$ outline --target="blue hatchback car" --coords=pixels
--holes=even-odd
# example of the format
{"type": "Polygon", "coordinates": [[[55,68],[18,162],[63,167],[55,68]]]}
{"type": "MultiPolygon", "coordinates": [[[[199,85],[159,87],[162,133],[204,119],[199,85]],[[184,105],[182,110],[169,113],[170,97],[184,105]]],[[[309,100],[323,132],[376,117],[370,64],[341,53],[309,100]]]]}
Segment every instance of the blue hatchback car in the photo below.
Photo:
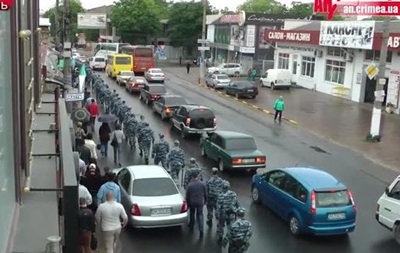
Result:
{"type": "Polygon", "coordinates": [[[356,226],[356,208],[351,191],[336,178],[324,171],[316,169],[308,168],[293,167],[274,170],[268,172],[260,175],[258,174],[253,176],[252,185],[252,198],[255,203],[259,203],[268,207],[284,220],[288,222],[290,231],[294,235],[305,233],[317,235],[330,235],[345,234],[354,231],[356,226]]]}

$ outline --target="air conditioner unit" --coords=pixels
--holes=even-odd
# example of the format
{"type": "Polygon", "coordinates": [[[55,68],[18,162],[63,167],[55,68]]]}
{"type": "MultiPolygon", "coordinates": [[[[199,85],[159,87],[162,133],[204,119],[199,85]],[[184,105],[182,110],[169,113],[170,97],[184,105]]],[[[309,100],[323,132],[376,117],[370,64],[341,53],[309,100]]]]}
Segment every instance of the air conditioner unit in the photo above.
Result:
{"type": "Polygon", "coordinates": [[[344,57],[344,60],[347,62],[353,62],[353,57],[350,53],[346,53],[344,57]]]}
{"type": "Polygon", "coordinates": [[[323,55],[323,51],[319,50],[315,50],[314,52],[314,56],[318,57],[322,57],[323,55]]]}

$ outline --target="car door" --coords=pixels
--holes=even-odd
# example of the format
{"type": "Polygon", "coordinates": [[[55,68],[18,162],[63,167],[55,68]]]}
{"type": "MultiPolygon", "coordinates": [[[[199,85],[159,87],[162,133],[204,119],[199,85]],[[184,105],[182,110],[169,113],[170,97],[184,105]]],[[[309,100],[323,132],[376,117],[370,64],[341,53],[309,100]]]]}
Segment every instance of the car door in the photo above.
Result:
{"type": "Polygon", "coordinates": [[[215,134],[214,133],[213,138],[210,139],[210,149],[207,153],[213,160],[217,161],[222,154],[221,155],[222,149],[222,144],[223,142],[222,137],[217,134],[215,134]]]}
{"type": "Polygon", "coordinates": [[[271,191],[271,187],[269,184],[269,178],[271,174],[275,173],[275,171],[270,171],[272,172],[268,172],[261,175],[261,179],[256,186],[259,191],[259,194],[261,202],[264,205],[275,211],[274,200],[272,197],[271,191]]]}
{"type": "Polygon", "coordinates": [[[217,82],[216,77],[216,76],[217,75],[213,74],[210,79],[211,81],[211,85],[216,85],[216,80],[217,82]]]}
{"type": "Polygon", "coordinates": [[[266,71],[260,80],[261,81],[261,85],[266,86],[268,86],[267,82],[268,76],[268,71],[266,71]]]}
{"type": "Polygon", "coordinates": [[[121,191],[121,204],[123,204],[129,196],[127,196],[127,189],[129,189],[129,187],[127,188],[126,182],[126,178],[129,176],[130,172],[125,168],[118,172],[117,177],[117,182],[120,187],[121,191]]]}
{"type": "Polygon", "coordinates": [[[391,228],[392,228],[397,219],[400,217],[400,180],[398,180],[392,184],[389,188],[389,193],[384,195],[386,195],[386,196],[380,199],[380,216],[379,218],[382,223],[391,228]]]}
{"type": "Polygon", "coordinates": [[[266,189],[266,193],[270,195],[271,207],[277,214],[283,217],[284,217],[283,214],[287,211],[283,210],[284,206],[282,203],[285,199],[282,195],[284,194],[282,190],[283,189],[286,177],[286,173],[280,170],[277,170],[269,174],[268,181],[268,185],[266,189]]]}
{"type": "Polygon", "coordinates": [[[297,201],[295,197],[297,193],[299,182],[291,176],[290,175],[286,175],[284,179],[284,183],[278,188],[283,192],[280,195],[280,203],[279,207],[278,207],[283,217],[289,217],[290,214],[293,209],[297,209],[297,201]]]}
{"type": "Polygon", "coordinates": [[[145,85],[141,90],[141,94],[144,99],[146,99],[148,97],[149,93],[149,85],[145,84],[145,85]]]}
{"type": "Polygon", "coordinates": [[[165,98],[163,97],[159,98],[158,100],[154,101],[153,107],[154,106],[156,111],[161,114],[163,110],[165,103],[165,98]]]}
{"type": "Polygon", "coordinates": [[[184,121],[188,113],[185,107],[181,107],[173,116],[174,121],[174,125],[178,128],[180,128],[180,123],[184,121]]]}
{"type": "Polygon", "coordinates": [[[227,74],[228,69],[227,65],[228,66],[227,64],[222,64],[224,65],[221,65],[220,73],[223,74],[227,74]]]}

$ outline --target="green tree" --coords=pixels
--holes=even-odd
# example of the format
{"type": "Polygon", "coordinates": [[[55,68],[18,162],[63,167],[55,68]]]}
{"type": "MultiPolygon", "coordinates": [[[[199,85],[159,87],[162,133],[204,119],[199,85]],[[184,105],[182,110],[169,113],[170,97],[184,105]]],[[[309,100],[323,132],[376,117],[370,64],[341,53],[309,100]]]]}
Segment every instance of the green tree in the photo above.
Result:
{"type": "Polygon", "coordinates": [[[287,7],[279,2],[275,0],[246,0],[243,4],[239,5],[237,9],[240,11],[253,12],[260,12],[270,14],[285,14],[287,11],[287,7]]]}
{"type": "Polygon", "coordinates": [[[288,14],[291,14],[295,16],[304,17],[311,16],[313,13],[313,3],[304,3],[292,1],[291,6],[288,10],[288,14]]]}
{"type": "Polygon", "coordinates": [[[113,26],[116,27],[123,41],[135,44],[148,44],[151,40],[158,32],[160,29],[160,7],[155,0],[121,0],[115,3],[111,10],[109,17],[113,26]]]}

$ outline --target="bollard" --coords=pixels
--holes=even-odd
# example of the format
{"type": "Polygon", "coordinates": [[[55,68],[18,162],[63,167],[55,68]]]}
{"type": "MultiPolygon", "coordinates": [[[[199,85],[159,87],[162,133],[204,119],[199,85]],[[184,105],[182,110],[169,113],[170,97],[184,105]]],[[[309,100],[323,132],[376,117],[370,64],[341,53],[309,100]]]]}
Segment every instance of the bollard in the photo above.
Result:
{"type": "Polygon", "coordinates": [[[56,235],[52,236],[47,237],[48,242],[46,250],[46,253],[61,253],[60,246],[61,237],[56,235]]]}

